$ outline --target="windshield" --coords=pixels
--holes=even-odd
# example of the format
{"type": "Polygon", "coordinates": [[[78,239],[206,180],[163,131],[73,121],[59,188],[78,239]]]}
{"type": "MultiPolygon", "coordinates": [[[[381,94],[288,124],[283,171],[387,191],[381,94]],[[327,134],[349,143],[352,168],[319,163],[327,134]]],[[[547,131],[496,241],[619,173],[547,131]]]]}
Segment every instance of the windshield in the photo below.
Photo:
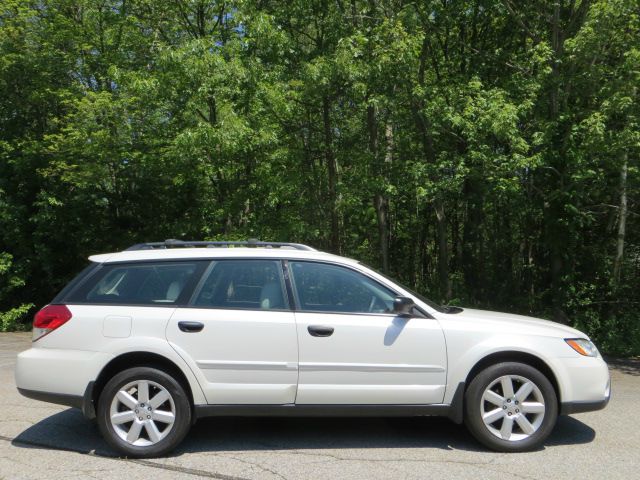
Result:
{"type": "Polygon", "coordinates": [[[456,307],[450,307],[442,306],[435,302],[431,300],[426,298],[422,295],[407,287],[393,278],[378,271],[360,261],[360,264],[371,270],[375,272],[379,275],[399,286],[435,310],[442,313],[454,313],[452,309],[454,308],[458,311],[462,311],[456,307]]]}

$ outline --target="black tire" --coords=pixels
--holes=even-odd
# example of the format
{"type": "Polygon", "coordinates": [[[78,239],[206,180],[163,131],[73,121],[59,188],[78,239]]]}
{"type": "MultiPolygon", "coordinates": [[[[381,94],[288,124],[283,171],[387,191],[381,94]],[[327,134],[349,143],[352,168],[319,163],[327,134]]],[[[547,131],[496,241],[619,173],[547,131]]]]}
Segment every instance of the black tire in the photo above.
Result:
{"type": "MultiPolygon", "coordinates": [[[[502,452],[518,452],[534,450],[540,447],[553,430],[558,416],[558,405],[556,392],[548,378],[538,370],[527,364],[512,362],[495,364],[480,372],[471,382],[465,394],[465,424],[473,436],[482,444],[492,450],[502,452]],[[532,382],[538,388],[537,395],[541,394],[544,401],[544,413],[541,422],[535,431],[525,438],[506,440],[493,433],[483,420],[482,415],[483,404],[490,408],[505,409],[505,415],[513,409],[517,408],[514,400],[510,400],[507,411],[504,407],[498,407],[490,402],[483,402],[484,391],[502,376],[514,376],[514,391],[518,385],[517,377],[523,377],[532,382]]],[[[511,437],[526,434],[514,419],[523,413],[509,413],[510,420],[514,426],[514,433],[511,437]]],[[[506,419],[499,419],[492,426],[496,431],[506,419]]],[[[528,421],[534,419],[541,421],[539,416],[527,414],[525,417],[528,421]]],[[[497,383],[495,388],[501,390],[497,383]]]]}
{"type": "MultiPolygon", "coordinates": [[[[101,434],[110,446],[127,457],[138,458],[148,458],[162,456],[174,449],[184,438],[190,429],[192,413],[189,398],[180,382],[164,371],[148,367],[136,367],[119,372],[107,383],[101,393],[98,401],[97,420],[101,434]],[[111,421],[111,406],[114,399],[122,387],[137,381],[150,381],[162,387],[170,394],[173,401],[175,419],[169,429],[164,437],[156,443],[140,446],[128,442],[117,433],[111,421]]],[[[148,433],[146,427],[141,427],[141,437],[151,438],[148,433]]],[[[163,405],[170,405],[170,403],[163,403],[163,405]]]]}

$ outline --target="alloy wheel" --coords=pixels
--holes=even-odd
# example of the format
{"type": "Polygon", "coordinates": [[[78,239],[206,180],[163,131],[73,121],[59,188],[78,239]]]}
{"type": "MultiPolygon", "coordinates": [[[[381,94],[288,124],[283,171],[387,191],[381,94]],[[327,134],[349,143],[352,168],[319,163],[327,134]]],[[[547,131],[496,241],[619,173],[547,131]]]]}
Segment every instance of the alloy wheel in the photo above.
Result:
{"type": "Polygon", "coordinates": [[[517,375],[505,375],[496,379],[488,385],[483,394],[481,400],[480,410],[484,424],[489,431],[498,438],[509,441],[519,441],[528,438],[538,430],[543,422],[546,410],[545,401],[540,388],[530,379],[517,375]]]}
{"type": "Polygon", "coordinates": [[[121,439],[134,446],[149,446],[157,443],[167,436],[172,429],[176,418],[176,407],[173,399],[168,390],[158,383],[148,380],[136,380],[128,383],[118,390],[111,403],[109,415],[112,428],[121,439]]]}

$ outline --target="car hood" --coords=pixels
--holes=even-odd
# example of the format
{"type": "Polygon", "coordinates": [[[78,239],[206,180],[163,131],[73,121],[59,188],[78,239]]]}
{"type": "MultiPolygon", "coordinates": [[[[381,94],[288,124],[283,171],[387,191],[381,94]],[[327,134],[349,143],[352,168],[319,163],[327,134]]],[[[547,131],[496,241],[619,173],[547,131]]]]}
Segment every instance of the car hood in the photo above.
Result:
{"type": "Polygon", "coordinates": [[[509,329],[528,330],[534,330],[539,333],[566,338],[589,338],[585,334],[574,328],[558,323],[537,318],[520,315],[489,311],[464,308],[460,313],[450,314],[461,320],[468,320],[474,323],[481,322],[492,324],[499,324],[503,326],[508,326],[509,329]]]}

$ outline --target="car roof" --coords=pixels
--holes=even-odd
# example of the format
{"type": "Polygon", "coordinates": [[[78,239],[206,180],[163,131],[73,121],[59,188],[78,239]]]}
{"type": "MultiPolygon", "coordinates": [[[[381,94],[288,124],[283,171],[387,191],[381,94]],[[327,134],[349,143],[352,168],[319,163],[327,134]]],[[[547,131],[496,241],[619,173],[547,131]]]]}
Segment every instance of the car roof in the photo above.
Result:
{"type": "Polygon", "coordinates": [[[129,262],[154,260],[207,259],[245,258],[278,259],[291,259],[324,260],[340,263],[352,264],[359,263],[355,260],[316,250],[301,250],[290,248],[266,248],[244,247],[222,248],[208,248],[176,248],[132,250],[94,255],[88,257],[90,261],[98,263],[129,262]]]}

